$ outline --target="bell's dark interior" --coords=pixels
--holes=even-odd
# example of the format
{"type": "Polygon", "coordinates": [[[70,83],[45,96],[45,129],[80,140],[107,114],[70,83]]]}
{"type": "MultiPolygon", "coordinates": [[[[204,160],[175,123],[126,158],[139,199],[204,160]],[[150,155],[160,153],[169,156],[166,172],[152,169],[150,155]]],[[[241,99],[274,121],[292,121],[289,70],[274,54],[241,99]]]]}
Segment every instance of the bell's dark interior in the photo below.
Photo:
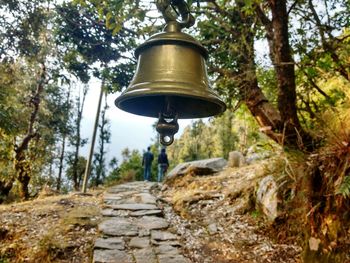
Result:
{"type": "MultiPolygon", "coordinates": [[[[176,110],[179,119],[200,118],[212,116],[223,112],[223,107],[222,103],[218,101],[217,103],[212,100],[206,100],[202,98],[198,97],[180,96],[171,96],[171,108],[176,110]]],[[[130,113],[143,116],[158,118],[160,113],[166,113],[167,103],[169,96],[161,95],[153,95],[149,96],[142,96],[138,97],[126,98],[123,100],[116,101],[116,106],[121,109],[130,113]]]]}

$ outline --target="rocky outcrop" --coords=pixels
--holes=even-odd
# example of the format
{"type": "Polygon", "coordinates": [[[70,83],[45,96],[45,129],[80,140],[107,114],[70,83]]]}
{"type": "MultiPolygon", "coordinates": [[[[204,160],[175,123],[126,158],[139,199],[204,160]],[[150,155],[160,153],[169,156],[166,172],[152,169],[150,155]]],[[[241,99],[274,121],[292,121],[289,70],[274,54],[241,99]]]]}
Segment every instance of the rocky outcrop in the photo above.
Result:
{"type": "Polygon", "coordinates": [[[227,165],[227,161],[223,158],[210,158],[212,159],[207,159],[189,162],[179,164],[167,174],[167,178],[171,178],[176,176],[178,175],[182,175],[186,174],[191,171],[195,171],[197,175],[206,175],[216,173],[223,170],[227,165]]]}
{"type": "Polygon", "coordinates": [[[245,160],[247,164],[251,164],[257,161],[263,160],[268,158],[272,156],[274,154],[270,151],[265,149],[261,146],[257,145],[252,145],[254,146],[249,147],[246,153],[245,160]]]}
{"type": "Polygon", "coordinates": [[[241,152],[237,151],[233,151],[229,153],[228,163],[227,166],[232,168],[236,167],[240,167],[244,165],[245,165],[245,158],[241,152]]]}
{"type": "Polygon", "coordinates": [[[279,203],[277,191],[278,191],[277,185],[273,177],[271,175],[264,178],[260,181],[259,186],[256,193],[256,202],[258,206],[268,219],[272,221],[276,219],[278,215],[278,203],[279,203]]]}

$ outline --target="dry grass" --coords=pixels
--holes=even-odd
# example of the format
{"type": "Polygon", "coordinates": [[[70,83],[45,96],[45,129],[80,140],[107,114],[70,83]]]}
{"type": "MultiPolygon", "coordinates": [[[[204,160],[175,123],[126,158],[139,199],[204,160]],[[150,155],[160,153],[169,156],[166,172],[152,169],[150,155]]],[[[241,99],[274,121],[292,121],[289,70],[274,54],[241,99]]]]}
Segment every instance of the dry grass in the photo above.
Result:
{"type": "Polygon", "coordinates": [[[272,231],[276,223],[265,220],[263,214],[257,210],[255,193],[260,180],[268,175],[273,175],[277,181],[288,166],[288,172],[286,176],[298,176],[292,164],[288,165],[282,155],[265,160],[258,161],[250,165],[237,168],[227,168],[218,174],[210,175],[197,175],[195,170],[183,176],[176,176],[166,181],[168,187],[164,187],[161,193],[163,199],[172,205],[176,213],[167,213],[167,218],[174,223],[176,228],[186,240],[185,250],[194,262],[247,263],[283,262],[293,263],[300,262],[299,255],[301,248],[297,245],[296,237],[286,236],[277,236],[278,231],[272,231]]]}
{"type": "Polygon", "coordinates": [[[5,205],[0,206],[0,263],[16,262],[90,262],[92,255],[92,247],[97,234],[97,224],[100,219],[100,213],[99,208],[101,201],[100,196],[98,192],[94,192],[92,196],[65,195],[53,196],[20,203],[5,205]]]}

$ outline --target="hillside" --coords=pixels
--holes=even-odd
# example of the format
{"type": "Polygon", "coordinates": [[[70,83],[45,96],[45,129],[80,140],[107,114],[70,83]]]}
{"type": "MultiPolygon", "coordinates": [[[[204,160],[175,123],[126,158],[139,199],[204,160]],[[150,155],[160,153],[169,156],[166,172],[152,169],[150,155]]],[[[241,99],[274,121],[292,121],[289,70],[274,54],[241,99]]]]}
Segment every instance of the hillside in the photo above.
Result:
{"type": "Polygon", "coordinates": [[[74,194],[44,197],[31,201],[6,205],[0,205],[0,263],[25,262],[78,262],[76,263],[90,262],[92,254],[92,249],[97,233],[97,225],[101,218],[99,205],[101,201],[101,192],[93,192],[92,195],[80,195],[74,194]]]}
{"type": "MultiPolygon", "coordinates": [[[[208,174],[206,170],[191,169],[184,174],[167,178],[163,184],[155,184],[152,191],[162,215],[169,223],[169,231],[178,234],[184,256],[193,263],[295,263],[302,262],[301,257],[303,242],[303,219],[287,209],[280,209],[281,202],[279,200],[277,217],[270,221],[257,202],[257,192],[263,178],[271,176],[277,180],[281,178],[281,158],[275,157],[265,160],[257,161],[252,164],[233,168],[227,167],[221,172],[208,174]]],[[[91,262],[95,240],[100,234],[97,228],[98,224],[107,218],[101,217],[101,209],[105,207],[103,203],[103,191],[94,191],[87,195],[75,194],[43,197],[30,201],[0,206],[0,263],[19,262],[91,262]]],[[[348,252],[344,262],[350,262],[350,256],[348,252]]],[[[343,246],[349,246],[350,240],[345,240],[343,246]]],[[[121,237],[128,242],[131,237],[121,237]]]]}
{"type": "Polygon", "coordinates": [[[298,237],[287,233],[288,229],[268,221],[257,207],[255,194],[259,181],[270,172],[269,166],[274,165],[272,160],[256,162],[255,164],[238,168],[227,168],[221,173],[210,175],[198,175],[194,169],[184,176],[180,176],[167,181],[160,192],[162,200],[167,204],[174,207],[174,209],[167,209],[167,218],[176,227],[176,231],[183,237],[186,250],[190,258],[195,262],[242,263],[280,262],[291,263],[300,262],[300,255],[301,249],[298,237]]]}

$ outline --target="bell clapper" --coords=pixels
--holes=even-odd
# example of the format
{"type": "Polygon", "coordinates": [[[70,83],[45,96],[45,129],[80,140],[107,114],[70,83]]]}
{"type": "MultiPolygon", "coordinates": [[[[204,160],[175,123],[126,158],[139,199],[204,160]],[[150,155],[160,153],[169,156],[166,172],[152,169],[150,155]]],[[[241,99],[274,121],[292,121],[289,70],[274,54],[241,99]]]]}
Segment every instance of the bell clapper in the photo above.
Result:
{"type": "Polygon", "coordinates": [[[157,131],[160,135],[160,143],[165,146],[168,146],[172,144],[174,140],[174,134],[178,133],[179,127],[177,120],[177,114],[175,115],[168,115],[164,113],[160,113],[158,122],[156,125],[156,129],[157,131]]]}

